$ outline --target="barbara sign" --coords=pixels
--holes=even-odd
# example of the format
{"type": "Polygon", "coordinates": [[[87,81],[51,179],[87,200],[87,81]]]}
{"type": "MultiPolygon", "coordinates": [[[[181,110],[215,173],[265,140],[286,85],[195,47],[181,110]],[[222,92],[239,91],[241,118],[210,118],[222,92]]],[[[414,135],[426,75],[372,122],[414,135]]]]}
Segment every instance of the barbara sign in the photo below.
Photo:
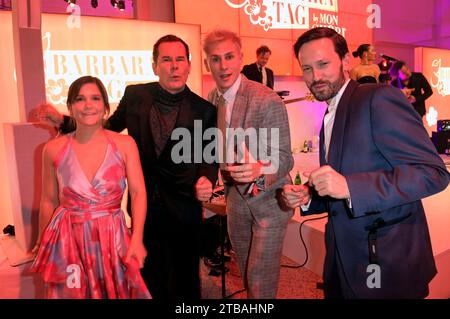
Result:
{"type": "MultiPolygon", "coordinates": [[[[152,51],[136,50],[51,50],[49,44],[44,53],[44,63],[46,83],[46,90],[47,100],[53,104],[58,105],[64,105],[66,102],[68,88],[73,81],[80,77],[88,74],[100,78],[107,89],[110,102],[115,103],[119,102],[127,85],[140,82],[154,81],[158,79],[154,74],[151,67],[152,55],[152,51]]],[[[48,42],[52,34],[47,34],[48,42]]]]}

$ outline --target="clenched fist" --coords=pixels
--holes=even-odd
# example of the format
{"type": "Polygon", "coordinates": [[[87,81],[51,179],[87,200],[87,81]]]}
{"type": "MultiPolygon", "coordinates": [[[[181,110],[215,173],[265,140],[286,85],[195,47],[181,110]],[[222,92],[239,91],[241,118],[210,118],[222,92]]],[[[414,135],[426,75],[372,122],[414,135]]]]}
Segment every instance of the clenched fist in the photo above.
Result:
{"type": "Polygon", "coordinates": [[[195,185],[195,191],[197,200],[198,200],[202,202],[208,201],[212,195],[213,187],[212,183],[209,180],[209,179],[204,176],[203,176],[198,179],[198,180],[195,185]]]}

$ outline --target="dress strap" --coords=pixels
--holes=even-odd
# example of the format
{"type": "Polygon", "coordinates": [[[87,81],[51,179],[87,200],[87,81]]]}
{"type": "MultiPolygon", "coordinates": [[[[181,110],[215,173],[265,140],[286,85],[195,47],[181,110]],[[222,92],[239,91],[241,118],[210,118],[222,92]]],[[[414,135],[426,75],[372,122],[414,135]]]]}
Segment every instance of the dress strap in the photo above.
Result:
{"type": "Polygon", "coordinates": [[[123,156],[113,139],[107,131],[104,132],[104,133],[108,141],[109,145],[111,145],[111,150],[114,155],[120,162],[124,164],[125,163],[124,160],[123,156]]]}
{"type": "Polygon", "coordinates": [[[112,148],[114,151],[118,151],[118,148],[116,144],[112,138],[111,137],[109,133],[105,131],[104,133],[109,143],[112,147],[112,148]]]}
{"type": "Polygon", "coordinates": [[[70,143],[73,133],[70,133],[65,136],[67,136],[67,140],[58,152],[53,162],[54,167],[58,167],[60,163],[67,153],[68,150],[70,146],[70,143]]]}

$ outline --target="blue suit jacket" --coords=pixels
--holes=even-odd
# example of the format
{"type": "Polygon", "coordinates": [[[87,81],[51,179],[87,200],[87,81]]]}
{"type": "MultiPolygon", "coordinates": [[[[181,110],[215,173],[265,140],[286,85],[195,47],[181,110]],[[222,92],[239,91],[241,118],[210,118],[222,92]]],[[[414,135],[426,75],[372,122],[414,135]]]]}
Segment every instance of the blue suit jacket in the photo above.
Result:
{"type": "MultiPolygon", "coordinates": [[[[324,269],[324,281],[331,272],[332,258],[336,258],[339,276],[344,283],[344,296],[361,298],[420,298],[428,295],[428,283],[436,273],[428,228],[421,199],[444,190],[449,182],[449,173],[430,140],[420,118],[400,91],[394,87],[378,84],[360,84],[350,81],[338,105],[329,150],[329,165],[346,177],[351,197],[352,209],[345,200],[338,200],[313,194],[313,198],[307,214],[330,212],[326,229],[326,255],[324,269]],[[381,277],[380,288],[368,288],[367,281],[372,272],[368,272],[367,266],[375,261],[369,259],[369,233],[376,235],[374,251],[381,277]]],[[[323,138],[321,138],[320,165],[326,164],[323,148],[323,138]]]]}

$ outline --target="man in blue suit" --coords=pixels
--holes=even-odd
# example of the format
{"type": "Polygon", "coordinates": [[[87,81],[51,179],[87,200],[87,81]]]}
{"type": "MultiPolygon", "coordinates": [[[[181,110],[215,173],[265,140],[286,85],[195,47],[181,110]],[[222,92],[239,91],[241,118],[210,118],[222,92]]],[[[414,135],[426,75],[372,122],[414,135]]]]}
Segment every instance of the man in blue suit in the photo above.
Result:
{"type": "Polygon", "coordinates": [[[401,92],[391,86],[379,84],[360,84],[348,79],[349,54],[345,39],[330,28],[314,28],[300,36],[293,47],[302,69],[305,82],[317,100],[327,102],[328,106],[321,131],[320,154],[320,168],[306,174],[309,178],[306,185],[285,185],[282,195],[287,205],[292,208],[302,206],[302,215],[328,212],[328,221],[325,231],[326,253],[324,268],[325,298],[425,298],[428,294],[428,284],[435,275],[436,270],[427,223],[421,199],[444,190],[449,182],[449,173],[430,140],[419,116],[401,92]]]}

